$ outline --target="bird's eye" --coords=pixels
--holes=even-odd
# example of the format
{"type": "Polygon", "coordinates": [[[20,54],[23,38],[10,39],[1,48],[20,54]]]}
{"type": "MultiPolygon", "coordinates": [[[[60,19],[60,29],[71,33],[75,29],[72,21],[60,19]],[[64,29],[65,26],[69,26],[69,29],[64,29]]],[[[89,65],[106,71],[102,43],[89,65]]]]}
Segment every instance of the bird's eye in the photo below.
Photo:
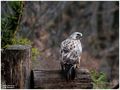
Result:
{"type": "Polygon", "coordinates": [[[80,39],[80,35],[78,35],[77,34],[76,39],[80,39]]]}
{"type": "Polygon", "coordinates": [[[80,36],[80,34],[77,34],[77,36],[80,36]]]}

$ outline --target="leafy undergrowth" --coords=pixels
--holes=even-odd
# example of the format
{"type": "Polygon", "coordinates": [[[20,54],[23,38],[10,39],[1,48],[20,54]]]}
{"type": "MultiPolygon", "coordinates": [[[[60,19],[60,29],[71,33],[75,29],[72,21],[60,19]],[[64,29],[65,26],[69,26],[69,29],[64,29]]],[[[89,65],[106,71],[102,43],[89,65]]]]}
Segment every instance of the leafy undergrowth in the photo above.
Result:
{"type": "Polygon", "coordinates": [[[36,48],[32,48],[32,60],[36,60],[39,55],[41,55],[41,52],[36,48]]]}
{"type": "Polygon", "coordinates": [[[92,70],[91,73],[91,77],[93,81],[93,88],[96,89],[107,89],[108,87],[107,77],[106,77],[105,73],[101,72],[99,72],[99,73],[94,70],[92,70]]]}

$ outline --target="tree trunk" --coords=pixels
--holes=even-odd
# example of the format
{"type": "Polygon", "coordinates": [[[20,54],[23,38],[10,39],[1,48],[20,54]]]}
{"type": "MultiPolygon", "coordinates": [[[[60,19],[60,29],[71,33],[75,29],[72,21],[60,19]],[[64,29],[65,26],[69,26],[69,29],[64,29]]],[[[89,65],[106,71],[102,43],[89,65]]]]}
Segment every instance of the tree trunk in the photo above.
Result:
{"type": "Polygon", "coordinates": [[[2,58],[1,60],[2,66],[2,76],[4,79],[4,85],[3,83],[2,88],[22,88],[20,89],[25,88],[29,88],[30,84],[30,75],[31,67],[30,69],[31,59],[31,46],[19,45],[13,45],[11,46],[6,49],[2,51],[2,56],[1,54],[2,58]]]}

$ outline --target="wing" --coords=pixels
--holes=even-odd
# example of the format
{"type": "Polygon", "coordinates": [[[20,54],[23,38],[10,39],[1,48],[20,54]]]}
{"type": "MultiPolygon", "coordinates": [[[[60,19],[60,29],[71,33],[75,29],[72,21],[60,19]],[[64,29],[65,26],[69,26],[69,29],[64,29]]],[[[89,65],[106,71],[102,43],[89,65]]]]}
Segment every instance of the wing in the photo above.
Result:
{"type": "Polygon", "coordinates": [[[71,48],[69,46],[71,42],[71,40],[69,39],[64,40],[61,44],[61,52],[63,59],[71,50],[71,48]]]}
{"type": "Polygon", "coordinates": [[[73,64],[78,62],[80,53],[81,52],[79,48],[79,44],[81,43],[79,43],[75,40],[67,39],[61,43],[61,51],[63,62],[66,63],[73,64]]]}

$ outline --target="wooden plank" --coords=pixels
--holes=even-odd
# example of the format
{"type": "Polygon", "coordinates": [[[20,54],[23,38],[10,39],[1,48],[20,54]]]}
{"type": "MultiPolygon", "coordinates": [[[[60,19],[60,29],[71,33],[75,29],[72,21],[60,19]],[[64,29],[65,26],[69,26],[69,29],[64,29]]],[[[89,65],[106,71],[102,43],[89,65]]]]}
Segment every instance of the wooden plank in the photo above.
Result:
{"type": "Polygon", "coordinates": [[[93,88],[92,79],[91,79],[89,71],[86,69],[81,69],[77,71],[77,78],[76,76],[75,80],[70,81],[66,81],[66,80],[62,75],[60,70],[33,70],[33,78],[34,88],[45,89],[71,89],[69,88],[74,89],[84,89],[89,88],[89,89],[93,88]]]}

